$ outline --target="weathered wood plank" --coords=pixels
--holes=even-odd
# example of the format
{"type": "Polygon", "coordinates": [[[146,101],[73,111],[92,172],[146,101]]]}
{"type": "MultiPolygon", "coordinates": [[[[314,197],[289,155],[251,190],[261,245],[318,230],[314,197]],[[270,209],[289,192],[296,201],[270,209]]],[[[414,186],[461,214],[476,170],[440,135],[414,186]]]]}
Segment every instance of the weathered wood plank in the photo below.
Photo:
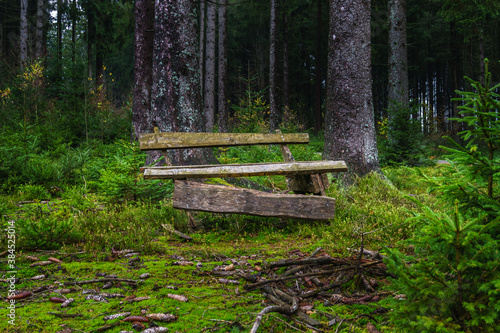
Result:
{"type": "Polygon", "coordinates": [[[347,171],[347,167],[344,161],[333,161],[323,160],[321,161],[280,162],[272,163],[234,164],[208,165],[180,166],[172,166],[152,167],[142,168],[145,179],[175,179],[198,178],[215,178],[238,177],[244,177],[270,175],[282,175],[287,176],[291,175],[312,174],[317,174],[333,172],[343,172],[347,171]]]}
{"type": "Polygon", "coordinates": [[[166,149],[189,148],[224,147],[230,146],[253,145],[278,144],[305,144],[309,143],[309,137],[307,133],[275,134],[249,133],[205,133],[163,132],[161,133],[148,133],[140,134],[139,141],[141,150],[155,150],[166,149]]]}
{"type": "Polygon", "coordinates": [[[275,217],[320,220],[328,220],[334,218],[335,208],[335,198],[306,195],[284,194],[276,194],[241,188],[217,185],[212,185],[187,181],[176,180],[174,190],[174,199],[173,206],[178,209],[212,212],[215,213],[225,213],[275,217]]]}

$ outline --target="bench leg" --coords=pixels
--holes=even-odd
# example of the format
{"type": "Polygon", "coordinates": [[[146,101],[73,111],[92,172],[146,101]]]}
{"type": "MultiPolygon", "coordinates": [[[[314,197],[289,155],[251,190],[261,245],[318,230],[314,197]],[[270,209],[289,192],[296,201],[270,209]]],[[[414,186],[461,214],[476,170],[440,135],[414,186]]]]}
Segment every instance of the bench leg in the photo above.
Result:
{"type": "Polygon", "coordinates": [[[185,211],[186,214],[188,218],[189,226],[192,230],[196,230],[198,226],[197,227],[196,221],[193,216],[191,212],[189,211],[185,211]]]}

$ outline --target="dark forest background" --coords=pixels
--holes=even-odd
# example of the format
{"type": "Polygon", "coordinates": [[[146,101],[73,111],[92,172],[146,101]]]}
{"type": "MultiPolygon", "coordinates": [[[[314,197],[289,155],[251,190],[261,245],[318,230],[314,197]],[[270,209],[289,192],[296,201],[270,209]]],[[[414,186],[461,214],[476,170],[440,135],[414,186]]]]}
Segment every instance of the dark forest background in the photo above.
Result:
{"type": "MultiPolygon", "coordinates": [[[[90,110],[96,90],[105,89],[105,95],[98,95],[108,106],[106,118],[131,113],[125,106],[130,104],[133,81],[134,41],[133,1],[59,1],[33,0],[27,1],[28,38],[26,68],[21,66],[19,41],[21,21],[19,1],[1,0],[0,5],[0,88],[3,98],[2,116],[4,124],[20,121],[23,117],[56,120],[66,129],[68,138],[75,143],[87,137],[111,140],[119,135],[118,128],[107,128],[98,110],[90,110]],[[8,107],[6,88],[13,93],[23,75],[37,60],[43,71],[43,92],[39,92],[36,103],[47,103],[44,107],[25,106],[23,112],[8,107]],[[37,34],[37,23],[42,20],[41,35],[37,34]],[[43,5],[42,18],[38,10],[43,5]]],[[[488,57],[493,78],[498,77],[500,53],[500,21],[495,5],[485,1],[480,2],[437,0],[408,0],[407,5],[407,19],[409,95],[414,107],[412,117],[419,120],[420,130],[426,137],[439,138],[442,133],[454,131],[449,118],[457,116],[457,106],[450,100],[456,96],[455,91],[465,89],[464,75],[478,80],[483,73],[481,60],[488,57]]],[[[279,69],[277,78],[278,106],[288,105],[295,113],[304,129],[321,130],[321,116],[324,112],[329,15],[328,2],[314,0],[291,0],[281,2],[278,20],[277,56],[279,69]],[[288,61],[283,68],[285,56],[288,61]]],[[[227,97],[232,115],[240,103],[248,98],[249,94],[268,100],[269,74],[269,35],[270,1],[230,1],[227,7],[227,97]]],[[[388,91],[388,29],[389,15],[386,1],[374,0],[372,4],[372,58],[374,107],[376,122],[379,127],[387,117],[388,91]]]]}

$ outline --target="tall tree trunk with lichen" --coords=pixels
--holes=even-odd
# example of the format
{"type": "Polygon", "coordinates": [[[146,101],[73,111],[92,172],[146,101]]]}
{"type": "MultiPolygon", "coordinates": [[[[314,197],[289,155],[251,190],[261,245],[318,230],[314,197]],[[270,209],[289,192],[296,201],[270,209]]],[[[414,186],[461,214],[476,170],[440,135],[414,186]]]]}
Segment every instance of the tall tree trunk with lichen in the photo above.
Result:
{"type": "Polygon", "coordinates": [[[407,33],[406,4],[406,0],[389,0],[388,4],[389,14],[389,59],[388,63],[389,73],[388,79],[389,83],[388,96],[388,109],[406,108],[409,108],[408,81],[407,46],[407,33]]]}
{"type": "Polygon", "coordinates": [[[199,66],[200,80],[201,98],[202,104],[204,100],[204,71],[205,65],[204,67],[205,51],[205,26],[206,22],[205,17],[206,11],[205,0],[199,0],[200,11],[199,20],[199,60],[198,64],[199,66]]]}
{"type": "Polygon", "coordinates": [[[211,2],[206,3],[207,9],[207,19],[205,59],[205,70],[204,77],[205,75],[204,90],[204,105],[206,121],[206,131],[209,132],[213,130],[215,122],[215,73],[216,69],[215,62],[216,48],[215,44],[216,38],[216,8],[215,3],[211,2]]]}
{"type": "Polygon", "coordinates": [[[372,171],[380,171],[375,133],[371,77],[371,58],[370,25],[371,1],[361,0],[330,0],[330,18],[327,95],[327,102],[325,122],[325,132],[324,159],[345,160],[349,170],[344,176],[344,182],[352,183],[354,175],[362,176],[372,171]]]}
{"type": "Polygon", "coordinates": [[[37,0],[37,16],[36,20],[35,51],[35,57],[39,59],[44,58],[45,56],[44,33],[45,8],[45,0],[37,0]]]}
{"type": "Polygon", "coordinates": [[[218,27],[219,31],[218,50],[218,124],[219,132],[228,132],[228,127],[229,117],[226,93],[227,71],[227,67],[226,46],[227,42],[226,38],[227,34],[227,0],[219,0],[218,5],[219,3],[218,16],[219,22],[218,27]]]}
{"type": "Polygon", "coordinates": [[[314,108],[315,106],[314,117],[314,129],[316,135],[321,131],[322,127],[321,96],[321,88],[323,79],[322,72],[323,72],[322,67],[321,55],[322,53],[322,0],[317,0],[317,23],[316,30],[317,28],[316,36],[317,40],[315,60],[315,96],[314,101],[315,99],[314,108]]]}
{"type": "MultiPolygon", "coordinates": [[[[198,61],[198,50],[197,46],[198,38],[196,29],[195,0],[155,0],[155,7],[153,70],[152,107],[148,122],[158,127],[161,132],[203,132],[205,128],[205,121],[201,107],[199,84],[198,61]]],[[[173,164],[205,164],[213,155],[210,150],[202,149],[190,149],[170,151],[170,158],[173,164]]]]}
{"type": "Polygon", "coordinates": [[[28,12],[28,0],[21,0],[20,15],[20,37],[19,42],[20,42],[19,46],[20,50],[19,57],[20,65],[23,70],[26,65],[28,54],[28,16],[27,18],[28,12]]]}
{"type": "Polygon", "coordinates": [[[153,124],[149,122],[149,115],[151,111],[151,92],[153,81],[152,75],[153,71],[153,48],[155,8],[154,0],[135,0],[135,44],[134,82],[132,112],[132,118],[134,129],[135,138],[138,138],[139,134],[153,132],[153,124]]]}
{"type": "Polygon", "coordinates": [[[278,15],[278,0],[271,0],[270,23],[270,40],[269,63],[269,90],[270,112],[269,125],[272,132],[279,128],[279,113],[277,99],[276,83],[277,69],[277,52],[276,47],[277,43],[278,25],[277,21],[278,15]]]}
{"type": "Polygon", "coordinates": [[[288,37],[289,39],[288,32],[288,14],[286,10],[282,10],[283,20],[283,39],[282,43],[283,47],[283,104],[284,110],[289,110],[290,106],[290,97],[289,76],[289,57],[288,52],[289,54],[288,37]]]}

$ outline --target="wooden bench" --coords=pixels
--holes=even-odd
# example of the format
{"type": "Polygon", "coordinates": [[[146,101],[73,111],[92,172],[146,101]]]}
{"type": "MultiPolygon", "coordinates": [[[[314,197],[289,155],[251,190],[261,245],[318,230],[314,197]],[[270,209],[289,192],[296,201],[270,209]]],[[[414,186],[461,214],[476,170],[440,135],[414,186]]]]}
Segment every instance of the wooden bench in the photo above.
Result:
{"type": "Polygon", "coordinates": [[[307,133],[289,134],[215,133],[149,133],[140,135],[140,150],[161,150],[167,162],[166,166],[141,168],[145,179],[174,179],[174,191],[173,206],[178,209],[222,213],[228,213],[287,218],[322,220],[333,219],[335,210],[335,199],[324,196],[328,181],[325,173],[348,171],[344,161],[295,161],[287,145],[292,144],[306,144],[310,141],[307,133]],[[171,166],[166,151],[170,149],[182,149],[255,145],[268,145],[271,144],[280,145],[284,162],[265,163],[171,166]],[[286,176],[289,189],[296,194],[271,193],[250,189],[227,186],[206,184],[186,179],[263,176],[281,175],[286,176]],[[304,195],[310,192],[317,195],[304,195]]]}

